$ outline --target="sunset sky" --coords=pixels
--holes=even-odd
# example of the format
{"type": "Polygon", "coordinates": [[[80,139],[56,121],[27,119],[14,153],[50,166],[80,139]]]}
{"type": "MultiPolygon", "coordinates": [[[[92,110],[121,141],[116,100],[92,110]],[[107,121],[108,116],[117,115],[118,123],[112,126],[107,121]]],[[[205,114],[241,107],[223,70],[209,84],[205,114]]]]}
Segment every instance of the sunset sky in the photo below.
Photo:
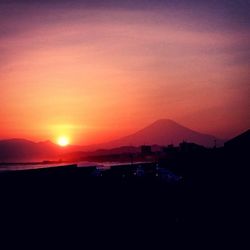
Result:
{"type": "Polygon", "coordinates": [[[24,138],[36,141],[49,140],[55,141],[58,136],[66,134],[74,144],[87,144],[103,142],[131,133],[161,118],[168,118],[200,132],[209,133],[222,138],[228,138],[250,127],[250,1],[213,0],[209,1],[162,0],[146,1],[127,0],[100,1],[36,1],[0,1],[0,139],[13,138],[24,138]]]}

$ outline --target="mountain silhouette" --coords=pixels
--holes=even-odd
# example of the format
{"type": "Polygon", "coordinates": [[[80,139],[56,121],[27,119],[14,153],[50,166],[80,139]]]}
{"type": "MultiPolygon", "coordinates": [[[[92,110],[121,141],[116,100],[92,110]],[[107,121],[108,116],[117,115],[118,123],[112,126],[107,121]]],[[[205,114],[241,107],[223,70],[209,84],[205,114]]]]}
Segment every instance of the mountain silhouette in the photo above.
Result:
{"type": "Polygon", "coordinates": [[[250,144],[250,129],[248,129],[248,130],[238,135],[233,138],[232,138],[226,142],[225,141],[224,147],[225,145],[226,150],[239,153],[244,153],[249,154],[250,144]]]}
{"type": "Polygon", "coordinates": [[[174,144],[175,146],[184,141],[191,142],[208,147],[213,147],[216,139],[217,146],[222,146],[224,142],[214,137],[215,136],[200,133],[185,127],[169,119],[161,119],[142,129],[133,134],[109,142],[96,145],[82,146],[74,146],[74,145],[63,148],[49,141],[40,142],[36,143],[25,139],[20,139],[0,140],[0,161],[23,161],[58,160],[64,154],[78,152],[81,154],[87,151],[91,151],[104,149],[104,151],[98,151],[99,153],[104,154],[119,152],[135,151],[139,149],[132,149],[132,147],[137,147],[145,144],[165,146],[169,144],[174,144]],[[128,146],[129,150],[125,147],[128,146]],[[113,151],[109,149],[114,149],[113,151]]]}
{"type": "Polygon", "coordinates": [[[152,145],[156,144],[157,145],[164,145],[173,144],[177,146],[183,141],[192,142],[208,147],[213,147],[216,139],[217,146],[223,146],[223,141],[211,135],[205,134],[200,133],[183,126],[169,119],[161,119],[156,121],[150,125],[132,134],[110,142],[98,145],[99,148],[113,148],[127,145],[134,146],[139,146],[145,144],[152,145]]]}

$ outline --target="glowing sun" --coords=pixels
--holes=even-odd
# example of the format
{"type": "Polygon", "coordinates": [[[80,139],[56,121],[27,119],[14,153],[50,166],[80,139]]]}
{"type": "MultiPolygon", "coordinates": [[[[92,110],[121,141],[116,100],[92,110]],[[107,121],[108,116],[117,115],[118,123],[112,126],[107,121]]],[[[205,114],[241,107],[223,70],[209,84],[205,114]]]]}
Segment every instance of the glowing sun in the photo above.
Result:
{"type": "Polygon", "coordinates": [[[68,137],[64,136],[60,136],[57,141],[58,145],[63,147],[69,145],[69,141],[68,137]]]}

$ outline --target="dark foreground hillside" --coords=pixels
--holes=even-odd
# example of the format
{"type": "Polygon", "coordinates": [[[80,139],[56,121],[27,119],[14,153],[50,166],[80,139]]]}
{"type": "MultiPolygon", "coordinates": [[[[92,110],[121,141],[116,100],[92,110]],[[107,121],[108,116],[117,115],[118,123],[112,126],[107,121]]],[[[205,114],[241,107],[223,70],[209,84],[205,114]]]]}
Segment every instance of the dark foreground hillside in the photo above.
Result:
{"type": "Polygon", "coordinates": [[[249,184],[247,168],[249,164],[247,152],[233,152],[224,148],[212,150],[201,153],[184,153],[180,154],[170,161],[162,161],[158,163],[117,167],[101,172],[93,168],[78,168],[74,165],[70,166],[47,169],[0,173],[1,211],[1,219],[2,239],[7,241],[9,245],[15,242],[31,244],[36,250],[36,246],[55,247],[64,246],[70,249],[75,245],[83,247],[88,245],[105,248],[107,244],[117,249],[124,248],[144,247],[165,249],[182,248],[186,246],[194,246],[200,249],[236,244],[235,246],[246,245],[244,240],[247,233],[243,226],[247,223],[247,201],[249,184]],[[48,243],[50,239],[54,243],[48,243]]]}

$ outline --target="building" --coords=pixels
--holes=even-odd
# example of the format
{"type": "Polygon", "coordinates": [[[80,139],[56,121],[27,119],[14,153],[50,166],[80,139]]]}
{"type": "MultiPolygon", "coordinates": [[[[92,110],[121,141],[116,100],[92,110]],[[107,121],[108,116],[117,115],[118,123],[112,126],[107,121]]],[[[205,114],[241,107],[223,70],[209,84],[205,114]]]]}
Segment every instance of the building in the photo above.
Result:
{"type": "Polygon", "coordinates": [[[152,150],[151,146],[147,145],[142,145],[141,147],[141,151],[142,155],[146,156],[147,155],[151,155],[152,154],[152,150]]]}
{"type": "Polygon", "coordinates": [[[193,153],[200,152],[204,151],[205,147],[202,146],[195,143],[190,143],[183,141],[183,142],[179,144],[180,150],[181,152],[188,153],[193,153]]]}

